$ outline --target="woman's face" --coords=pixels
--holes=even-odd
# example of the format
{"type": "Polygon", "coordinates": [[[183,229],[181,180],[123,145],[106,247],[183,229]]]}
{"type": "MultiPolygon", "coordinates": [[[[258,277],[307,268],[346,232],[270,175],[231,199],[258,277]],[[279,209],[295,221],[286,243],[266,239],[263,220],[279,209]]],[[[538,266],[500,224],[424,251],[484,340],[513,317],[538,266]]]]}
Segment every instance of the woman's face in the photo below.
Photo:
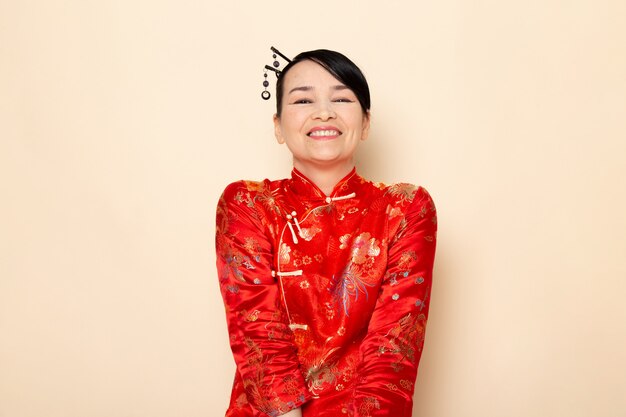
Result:
{"type": "Polygon", "coordinates": [[[304,173],[311,169],[351,168],[354,164],[354,155],[360,142],[368,137],[370,117],[368,113],[364,113],[358,100],[354,93],[321,66],[313,61],[305,60],[293,66],[285,75],[281,116],[274,115],[275,133],[278,143],[286,144],[293,155],[294,166],[304,173]]]}

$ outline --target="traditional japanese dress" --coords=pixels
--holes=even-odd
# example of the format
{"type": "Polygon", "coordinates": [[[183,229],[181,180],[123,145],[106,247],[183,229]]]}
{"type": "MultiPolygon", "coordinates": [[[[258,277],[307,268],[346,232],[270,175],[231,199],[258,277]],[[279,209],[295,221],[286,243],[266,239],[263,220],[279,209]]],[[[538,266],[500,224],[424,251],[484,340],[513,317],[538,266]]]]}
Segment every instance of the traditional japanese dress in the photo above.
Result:
{"type": "Polygon", "coordinates": [[[384,185],[367,181],[353,170],[335,186],[329,197],[295,168],[290,179],[257,182],[243,181],[233,183],[226,188],[218,203],[216,241],[218,274],[225,306],[231,345],[237,367],[230,405],[226,413],[227,417],[278,416],[300,406],[304,417],[377,416],[396,417],[411,416],[413,391],[424,338],[435,250],[436,216],[434,204],[426,190],[409,184],[384,185]]]}

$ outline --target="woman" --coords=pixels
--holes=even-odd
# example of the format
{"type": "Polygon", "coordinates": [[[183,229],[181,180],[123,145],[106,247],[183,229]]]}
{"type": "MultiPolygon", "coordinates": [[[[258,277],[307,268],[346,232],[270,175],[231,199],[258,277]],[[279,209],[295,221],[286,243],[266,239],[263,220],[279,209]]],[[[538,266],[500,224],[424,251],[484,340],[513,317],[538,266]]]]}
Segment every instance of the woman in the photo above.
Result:
{"type": "Polygon", "coordinates": [[[325,49],[300,53],[283,70],[276,85],[277,113],[273,116],[277,142],[286,145],[293,155],[293,169],[290,179],[257,182],[241,181],[228,185],[218,204],[216,243],[219,278],[237,370],[227,416],[302,416],[306,417],[373,416],[411,416],[413,390],[424,337],[435,249],[436,217],[434,204],[426,191],[409,184],[386,185],[369,182],[355,172],[354,154],[360,143],[368,137],[370,122],[370,101],[368,84],[358,67],[345,56],[325,49]]]}

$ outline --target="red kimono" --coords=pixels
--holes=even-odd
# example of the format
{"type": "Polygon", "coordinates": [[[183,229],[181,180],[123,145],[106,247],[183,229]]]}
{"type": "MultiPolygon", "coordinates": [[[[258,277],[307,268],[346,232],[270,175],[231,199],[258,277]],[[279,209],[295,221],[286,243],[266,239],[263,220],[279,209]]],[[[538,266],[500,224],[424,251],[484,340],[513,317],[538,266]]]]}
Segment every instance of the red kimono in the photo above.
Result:
{"type": "Polygon", "coordinates": [[[435,250],[436,216],[434,204],[426,190],[407,184],[384,185],[370,182],[359,176],[354,170],[337,184],[329,197],[295,168],[290,179],[257,182],[241,181],[228,185],[220,199],[217,210],[216,242],[218,275],[225,306],[231,345],[237,367],[230,405],[226,413],[227,417],[278,416],[300,406],[305,417],[384,416],[398,417],[411,416],[414,385],[424,339],[435,250]]]}

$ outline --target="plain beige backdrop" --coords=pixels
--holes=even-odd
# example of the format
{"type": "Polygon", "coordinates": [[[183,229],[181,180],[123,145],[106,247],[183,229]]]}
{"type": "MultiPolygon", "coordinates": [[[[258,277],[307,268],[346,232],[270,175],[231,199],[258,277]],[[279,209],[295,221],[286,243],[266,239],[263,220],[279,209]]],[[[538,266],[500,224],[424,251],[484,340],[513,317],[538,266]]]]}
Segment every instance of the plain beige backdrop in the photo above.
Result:
{"type": "Polygon", "coordinates": [[[224,185],[237,179],[281,178],[290,173],[288,151],[274,142],[271,120],[274,103],[261,101],[262,66],[271,62],[271,44],[288,54],[323,47],[345,52],[363,68],[372,88],[373,132],[359,154],[359,172],[372,179],[386,182],[405,180],[426,186],[437,201],[440,229],[430,323],[416,391],[415,417],[613,417],[626,415],[626,4],[624,0],[328,1],[0,0],[0,417],[202,417],[223,415],[234,371],[213,261],[214,207],[224,185]]]}

